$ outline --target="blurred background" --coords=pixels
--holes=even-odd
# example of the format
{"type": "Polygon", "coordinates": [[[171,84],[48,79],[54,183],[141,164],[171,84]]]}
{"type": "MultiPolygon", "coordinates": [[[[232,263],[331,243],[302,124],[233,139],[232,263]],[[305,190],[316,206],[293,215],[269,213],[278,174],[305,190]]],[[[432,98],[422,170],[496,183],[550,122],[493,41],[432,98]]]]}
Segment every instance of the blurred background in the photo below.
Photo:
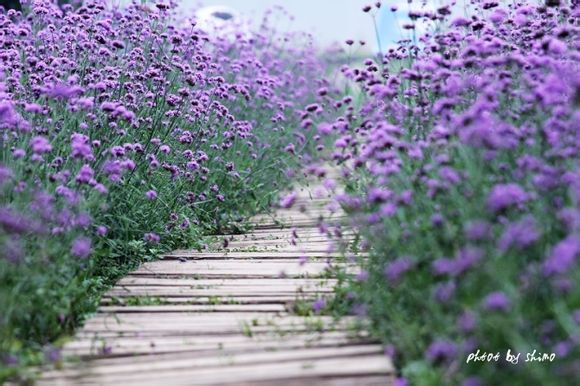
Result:
{"type": "MultiPolygon", "coordinates": [[[[373,8],[372,13],[363,13],[362,8],[366,5],[373,5],[376,0],[182,0],[179,5],[184,15],[194,15],[205,7],[209,9],[229,9],[235,12],[245,20],[259,23],[266,11],[281,6],[292,18],[281,18],[277,26],[281,31],[301,31],[311,33],[319,45],[328,46],[334,43],[343,44],[345,40],[351,39],[357,42],[363,39],[367,44],[358,50],[377,52],[379,47],[373,21],[373,13],[375,18],[383,50],[387,47],[393,46],[396,41],[409,36],[408,32],[402,30],[401,26],[411,21],[407,16],[408,10],[434,10],[443,0],[398,0],[382,1],[383,5],[380,9],[373,8]],[[394,13],[391,7],[396,7],[398,11],[394,13]]],[[[116,0],[121,4],[127,4],[131,0],[116,0]]]]}
{"type": "MultiPolygon", "coordinates": [[[[398,40],[410,37],[410,33],[401,27],[410,22],[407,12],[433,10],[450,1],[438,0],[399,0],[381,1],[382,5],[379,10],[375,7],[367,14],[361,10],[366,5],[374,5],[377,0],[172,0],[179,4],[179,14],[183,19],[195,16],[202,25],[208,23],[226,24],[231,22],[228,14],[245,23],[259,23],[267,11],[275,9],[274,16],[277,28],[282,32],[298,31],[309,33],[322,48],[337,44],[344,45],[345,40],[364,41],[364,46],[356,44],[358,54],[382,51],[395,45],[398,40]]],[[[0,0],[0,5],[10,9],[19,9],[21,0],[0,0]]],[[[60,4],[82,4],[82,0],[53,0],[60,4]]],[[[129,4],[132,0],[110,0],[111,4],[122,6],[129,4]]],[[[142,3],[154,3],[158,1],[144,0],[133,0],[142,3]]],[[[462,7],[458,6],[453,10],[461,12],[462,7]]],[[[424,32],[419,25],[417,33],[424,32]]]]}

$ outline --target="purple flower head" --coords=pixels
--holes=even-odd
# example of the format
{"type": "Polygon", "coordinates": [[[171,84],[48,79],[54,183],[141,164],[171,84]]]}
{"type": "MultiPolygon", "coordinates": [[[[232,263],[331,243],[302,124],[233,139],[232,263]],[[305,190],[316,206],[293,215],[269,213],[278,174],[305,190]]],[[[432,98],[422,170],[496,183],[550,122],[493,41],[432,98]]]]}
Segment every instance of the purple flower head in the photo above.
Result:
{"type": "Polygon", "coordinates": [[[0,187],[7,182],[13,177],[13,173],[11,169],[7,167],[0,165],[0,187]]]}
{"type": "Polygon", "coordinates": [[[30,141],[30,145],[32,149],[32,151],[36,154],[41,154],[50,152],[52,150],[52,146],[48,140],[44,137],[40,136],[34,136],[30,141]]]}
{"type": "Polygon", "coordinates": [[[157,192],[154,190],[150,190],[146,192],[145,195],[148,200],[155,200],[157,197],[157,192]]]}
{"type": "Polygon", "coordinates": [[[468,26],[472,23],[470,21],[462,17],[458,17],[453,20],[452,20],[450,25],[454,27],[463,27],[468,26]]]}
{"type": "Polygon", "coordinates": [[[580,237],[574,235],[570,235],[565,239],[556,244],[553,248],[550,254],[544,262],[543,267],[543,271],[545,275],[562,274],[570,270],[580,252],[580,237]]]}
{"type": "Polygon", "coordinates": [[[452,342],[443,340],[439,340],[432,343],[427,349],[426,354],[425,352],[426,357],[430,362],[435,363],[446,362],[451,360],[455,358],[458,352],[458,349],[456,344],[452,342]]]}
{"type": "Polygon", "coordinates": [[[3,243],[0,248],[0,257],[10,262],[10,263],[17,264],[23,260],[24,256],[24,251],[22,247],[22,243],[20,239],[16,236],[17,237],[10,237],[6,239],[3,243]]]}
{"type": "Polygon", "coordinates": [[[70,99],[75,97],[83,93],[83,88],[77,85],[70,85],[59,83],[61,84],[56,84],[45,88],[44,92],[48,97],[56,99],[70,99]]]}
{"type": "Polygon", "coordinates": [[[108,230],[106,226],[101,225],[97,227],[96,232],[97,236],[103,237],[104,236],[107,234],[108,230]]]}
{"type": "Polygon", "coordinates": [[[511,303],[508,297],[502,292],[498,291],[499,292],[493,292],[486,296],[483,302],[485,308],[490,311],[496,311],[505,312],[509,310],[511,303]]]}
{"type": "Polygon", "coordinates": [[[455,265],[454,269],[453,274],[457,275],[461,274],[475,266],[484,256],[483,250],[477,247],[471,246],[466,246],[459,251],[455,259],[455,265]]]}
{"type": "Polygon", "coordinates": [[[476,377],[467,377],[461,384],[461,386],[483,386],[484,384],[480,378],[476,377]]]}
{"type": "Polygon", "coordinates": [[[153,232],[149,233],[146,233],[144,236],[144,240],[147,242],[154,244],[156,244],[160,242],[160,236],[155,233],[151,233],[153,232]]]}
{"type": "Polygon", "coordinates": [[[292,192],[281,199],[279,204],[281,208],[287,209],[293,206],[297,198],[297,194],[296,192],[292,192]]]}
{"type": "Polygon", "coordinates": [[[92,181],[94,176],[94,172],[92,168],[90,166],[85,164],[81,168],[75,178],[75,181],[80,184],[88,184],[92,181]]]}
{"type": "Polygon", "coordinates": [[[387,201],[387,200],[393,196],[393,195],[392,191],[378,188],[371,188],[368,193],[368,200],[373,203],[378,203],[387,201]]]}
{"type": "Polygon", "coordinates": [[[77,237],[73,242],[71,248],[71,255],[81,258],[86,258],[90,255],[91,251],[91,240],[85,237],[77,237]]]}
{"type": "Polygon", "coordinates": [[[360,282],[364,282],[368,280],[369,278],[369,272],[366,270],[361,270],[356,276],[356,280],[360,282]]]}
{"type": "Polygon", "coordinates": [[[507,184],[499,184],[494,186],[487,199],[487,207],[491,212],[496,213],[500,212],[510,207],[522,204],[528,199],[528,194],[518,185],[514,183],[507,184]]]}
{"type": "Polygon", "coordinates": [[[395,379],[394,386],[410,386],[410,385],[409,381],[405,378],[401,377],[398,377],[395,379]]]}
{"type": "Polygon", "coordinates": [[[71,155],[75,158],[81,158],[89,161],[94,159],[94,158],[89,137],[85,135],[77,133],[74,133],[71,137],[71,146],[72,150],[71,155]]]}
{"type": "Polygon", "coordinates": [[[456,270],[456,262],[454,259],[446,258],[440,258],[433,261],[432,266],[432,271],[437,275],[449,275],[453,274],[456,270]]]}
{"type": "Polygon", "coordinates": [[[440,283],[435,286],[433,291],[433,295],[436,300],[441,303],[446,303],[450,301],[454,295],[456,290],[456,285],[454,281],[450,281],[445,283],[440,283]]]}
{"type": "Polygon", "coordinates": [[[443,167],[439,172],[440,177],[451,184],[457,184],[461,181],[461,177],[458,172],[454,169],[450,167],[443,167]]]}
{"type": "Polygon", "coordinates": [[[572,316],[575,323],[580,325],[580,309],[575,309],[572,315],[572,316]]]}
{"type": "Polygon", "coordinates": [[[481,220],[478,220],[467,223],[464,228],[464,233],[467,239],[471,241],[479,241],[486,240],[490,235],[491,226],[488,222],[481,220]]]}
{"type": "Polygon", "coordinates": [[[314,312],[318,314],[319,313],[326,307],[326,300],[323,298],[319,298],[312,304],[312,308],[314,312]]]}
{"type": "Polygon", "coordinates": [[[508,249],[513,247],[519,249],[523,249],[528,247],[538,240],[540,236],[535,219],[529,216],[523,219],[513,223],[508,224],[504,233],[498,243],[498,248],[503,251],[507,251],[508,249]]]}
{"type": "Polygon", "coordinates": [[[380,207],[379,212],[380,216],[385,217],[389,217],[394,216],[397,212],[397,205],[391,202],[387,202],[389,203],[382,204],[380,207]]]}
{"type": "Polygon", "coordinates": [[[439,213],[436,213],[431,216],[431,224],[432,224],[434,228],[439,228],[443,226],[445,222],[445,218],[443,215],[439,213]]]}
{"type": "Polygon", "coordinates": [[[458,327],[461,331],[465,333],[469,333],[473,331],[476,327],[477,325],[477,321],[476,316],[473,312],[469,311],[465,311],[459,318],[457,322],[458,326],[458,327]]]}
{"type": "Polygon", "coordinates": [[[44,354],[45,358],[49,363],[53,363],[62,360],[61,349],[58,348],[51,345],[50,345],[44,349],[44,354]]]}
{"type": "Polygon", "coordinates": [[[26,151],[23,149],[17,148],[13,150],[13,157],[16,159],[22,158],[26,156],[26,151]]]}
{"type": "Polygon", "coordinates": [[[384,274],[388,281],[393,284],[396,284],[400,279],[403,274],[411,269],[413,264],[411,258],[405,256],[397,259],[387,264],[384,270],[384,274]]]}

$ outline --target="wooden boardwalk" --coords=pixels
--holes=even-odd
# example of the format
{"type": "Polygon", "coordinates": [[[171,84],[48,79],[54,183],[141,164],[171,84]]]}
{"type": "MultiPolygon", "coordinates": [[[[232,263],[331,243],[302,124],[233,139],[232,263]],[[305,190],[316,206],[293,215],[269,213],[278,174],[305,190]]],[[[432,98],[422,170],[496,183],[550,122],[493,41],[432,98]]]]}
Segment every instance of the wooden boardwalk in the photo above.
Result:
{"type": "MultiPolygon", "coordinates": [[[[103,298],[98,311],[64,348],[63,354],[68,358],[62,369],[45,371],[38,383],[42,385],[288,385],[389,385],[393,382],[394,371],[390,359],[384,355],[383,349],[354,327],[357,320],[346,318],[337,323],[330,316],[306,315],[312,308],[311,304],[331,295],[335,281],[332,277],[333,258],[340,243],[319,232],[320,215],[326,217],[326,221],[341,222],[342,213],[329,211],[325,197],[312,197],[312,190],[302,189],[292,210],[276,210],[275,216],[265,215],[254,217],[255,229],[250,233],[236,236],[226,235],[215,238],[208,251],[173,251],[162,260],[143,264],[139,269],[121,280],[103,298]]],[[[341,240],[347,243],[352,237],[346,233],[341,240]]]]}

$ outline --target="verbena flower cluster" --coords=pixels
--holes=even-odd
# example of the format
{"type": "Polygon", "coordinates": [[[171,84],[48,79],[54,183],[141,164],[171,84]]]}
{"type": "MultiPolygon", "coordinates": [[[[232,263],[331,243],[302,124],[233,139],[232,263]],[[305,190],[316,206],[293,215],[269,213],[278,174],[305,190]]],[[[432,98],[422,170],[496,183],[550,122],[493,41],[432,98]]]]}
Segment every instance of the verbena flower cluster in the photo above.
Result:
{"type": "Polygon", "coordinates": [[[218,231],[269,203],[287,179],[284,172],[297,166],[309,143],[310,131],[300,128],[300,108],[318,101],[317,89],[327,84],[315,77],[322,72],[314,50],[303,35],[279,36],[266,20],[256,33],[222,36],[197,29],[194,22],[182,28],[173,24],[174,3],[160,2],[143,5],[137,2],[121,10],[103,1],[88,0],[80,8],[65,6],[61,9],[48,0],[23,1],[23,13],[12,11],[0,14],[0,282],[0,351],[5,364],[19,360],[13,355],[35,344],[45,345],[75,323],[101,283],[121,272],[123,265],[166,248],[195,245],[203,231],[218,231]],[[282,49],[286,39],[305,42],[282,49]]]}
{"type": "Polygon", "coordinates": [[[362,67],[345,66],[341,72],[360,90],[361,108],[350,106],[337,118],[317,123],[320,135],[337,134],[332,157],[342,168],[349,193],[336,198],[354,217],[371,255],[360,263],[365,271],[350,286],[357,312],[367,313],[403,374],[398,384],[426,385],[577,384],[580,335],[579,259],[580,255],[580,8],[559,1],[539,2],[472,1],[469,17],[454,17],[452,7],[442,6],[433,11],[412,12],[407,30],[414,32],[419,24],[431,27],[426,35],[406,40],[377,58],[368,59],[362,67]],[[500,361],[466,363],[470,353],[501,353],[500,361]],[[521,354],[518,365],[505,362],[506,350],[521,354]],[[554,361],[546,360],[543,353],[555,353],[554,361]]]}

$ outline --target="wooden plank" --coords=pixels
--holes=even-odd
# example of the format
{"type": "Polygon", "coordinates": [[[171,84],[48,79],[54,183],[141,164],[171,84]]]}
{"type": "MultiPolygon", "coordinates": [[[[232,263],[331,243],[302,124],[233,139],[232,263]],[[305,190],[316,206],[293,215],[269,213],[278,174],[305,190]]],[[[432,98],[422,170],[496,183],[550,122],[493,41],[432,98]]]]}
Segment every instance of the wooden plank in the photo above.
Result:
{"type": "MultiPolygon", "coordinates": [[[[175,297],[198,298],[211,298],[215,297],[222,298],[236,298],[240,297],[249,298],[274,297],[283,296],[287,297],[293,295],[296,297],[307,295],[312,296],[323,292],[314,290],[308,291],[298,291],[298,288],[281,289],[266,291],[262,291],[258,289],[241,289],[237,288],[231,289],[193,289],[185,287],[167,287],[155,288],[149,287],[145,288],[141,287],[130,288],[114,288],[106,293],[105,296],[110,297],[175,297]]],[[[329,288],[326,293],[331,291],[329,288]]]]}
{"type": "Polygon", "coordinates": [[[154,278],[135,276],[130,275],[119,280],[116,285],[119,286],[147,286],[151,285],[156,286],[197,286],[203,288],[240,287],[271,287],[284,288],[290,286],[297,286],[305,288],[317,288],[320,286],[333,288],[337,281],[334,279],[303,279],[299,278],[287,279],[282,278],[270,279],[193,279],[183,278],[178,280],[172,279],[153,277],[154,278]]]}
{"type": "MultiPolygon", "coordinates": [[[[378,345],[356,345],[343,347],[307,348],[268,352],[251,352],[238,355],[219,355],[214,356],[200,355],[193,353],[164,354],[157,356],[156,361],[144,361],[134,357],[132,361],[107,361],[101,365],[98,360],[91,362],[88,368],[79,370],[69,369],[45,374],[45,379],[64,377],[76,377],[89,373],[91,378],[96,377],[100,379],[115,379],[118,383],[142,378],[149,375],[154,377],[160,373],[167,373],[172,375],[176,373],[204,374],[210,368],[220,368],[216,372],[227,371],[234,367],[242,368],[266,364],[276,364],[281,365],[285,363],[325,361],[331,358],[338,358],[349,357],[360,364],[371,355],[382,355],[382,348],[378,345]],[[169,360],[159,360],[164,356],[169,360]],[[356,357],[363,359],[357,361],[356,357]]],[[[383,365],[387,364],[382,360],[383,365]]]]}
{"type": "MultiPolygon", "coordinates": [[[[242,335],[246,333],[243,328],[243,322],[238,325],[215,325],[201,324],[195,329],[184,329],[166,324],[164,328],[157,328],[150,330],[120,329],[112,330],[108,329],[104,326],[95,325],[88,328],[84,328],[75,334],[75,339],[105,339],[121,337],[137,337],[145,339],[153,337],[164,337],[177,336],[181,337],[208,336],[220,336],[224,337],[242,335]]],[[[327,324],[323,323],[317,324],[282,323],[262,324],[255,326],[251,325],[251,320],[245,323],[250,326],[251,335],[262,334],[277,334],[281,335],[300,333],[338,331],[352,331],[352,326],[345,324],[327,324]]]]}
{"type": "MultiPolygon", "coordinates": [[[[290,251],[286,252],[282,251],[237,251],[207,252],[185,251],[179,250],[168,254],[163,255],[164,260],[172,260],[180,258],[186,258],[194,260],[209,260],[213,259],[217,260],[230,259],[244,259],[255,260],[266,259],[270,260],[293,259],[300,259],[305,253],[298,251],[290,251]]],[[[311,260],[319,258],[328,258],[333,256],[325,251],[311,252],[307,255],[311,260]]]]}
{"type": "Polygon", "coordinates": [[[199,312],[201,311],[209,313],[216,312],[238,312],[242,311],[257,312],[286,312],[286,307],[282,304],[266,304],[253,303],[249,304],[199,304],[177,305],[155,305],[133,306],[101,306],[98,311],[102,313],[115,313],[119,314],[132,313],[152,313],[183,312],[199,312]]]}
{"type": "Polygon", "coordinates": [[[67,343],[63,349],[63,355],[68,356],[75,355],[96,356],[100,358],[108,358],[112,355],[117,356],[131,354],[150,354],[192,351],[223,350],[231,351],[250,350],[256,348],[268,350],[285,349],[305,347],[328,347],[341,345],[373,343],[367,337],[363,336],[354,337],[345,332],[326,332],[324,333],[299,333],[282,336],[275,334],[256,334],[251,337],[242,335],[220,336],[185,337],[180,336],[170,337],[153,337],[146,339],[139,337],[132,338],[128,337],[119,337],[104,339],[93,339],[77,340],[67,343]],[[104,355],[102,347],[110,347],[110,354],[104,355]]]}
{"type": "Polygon", "coordinates": [[[300,343],[308,345],[327,340],[344,340],[349,343],[362,342],[368,342],[370,338],[368,332],[362,331],[328,331],[324,332],[314,331],[298,332],[291,334],[286,334],[282,335],[274,331],[266,331],[268,332],[256,333],[251,336],[239,334],[224,336],[219,335],[195,336],[182,336],[178,335],[170,336],[151,336],[145,339],[141,336],[124,336],[104,337],[86,336],[82,338],[77,338],[66,343],[64,348],[86,348],[104,342],[109,342],[133,347],[154,346],[164,345],[168,346],[181,344],[198,346],[201,348],[214,348],[222,344],[226,345],[235,343],[254,344],[262,343],[275,345],[279,343],[288,342],[300,343]]]}
{"type": "MultiPolygon", "coordinates": [[[[104,373],[96,375],[92,375],[89,368],[83,375],[83,382],[98,384],[149,385],[204,385],[229,383],[234,384],[241,384],[245,382],[278,382],[290,380],[303,380],[303,385],[317,384],[317,379],[321,378],[358,377],[366,375],[384,376],[386,386],[392,381],[393,368],[391,363],[386,357],[377,355],[367,355],[367,356],[312,359],[308,358],[300,360],[277,363],[267,362],[260,363],[200,368],[183,368],[147,373],[134,372],[122,374],[112,374],[104,373]]],[[[60,378],[57,384],[78,384],[74,378],[60,378]]],[[[40,386],[44,380],[54,385],[55,378],[38,381],[40,386]]]]}
{"type": "MultiPolygon", "coordinates": [[[[264,304],[280,304],[285,305],[288,310],[294,309],[294,305],[297,300],[309,299],[312,300],[318,298],[311,295],[305,294],[303,295],[273,296],[257,297],[246,297],[240,296],[224,297],[216,299],[211,297],[177,297],[171,296],[155,297],[154,299],[159,302],[159,305],[215,305],[216,303],[227,304],[247,305],[264,304]]],[[[126,299],[122,297],[108,298],[106,297],[101,299],[100,304],[104,306],[119,306],[128,307],[126,299]]],[[[128,298],[132,301],[136,298],[128,298]]]]}
{"type": "Polygon", "coordinates": [[[213,261],[209,265],[207,261],[199,260],[191,260],[186,262],[174,261],[160,261],[143,264],[139,269],[133,272],[133,275],[145,275],[168,274],[206,276],[231,277],[260,277],[267,276],[271,277],[300,276],[306,275],[313,276],[317,276],[325,274],[330,268],[328,263],[310,262],[301,266],[297,261],[276,261],[276,259],[270,259],[266,261],[222,260],[217,260],[213,261]]]}

